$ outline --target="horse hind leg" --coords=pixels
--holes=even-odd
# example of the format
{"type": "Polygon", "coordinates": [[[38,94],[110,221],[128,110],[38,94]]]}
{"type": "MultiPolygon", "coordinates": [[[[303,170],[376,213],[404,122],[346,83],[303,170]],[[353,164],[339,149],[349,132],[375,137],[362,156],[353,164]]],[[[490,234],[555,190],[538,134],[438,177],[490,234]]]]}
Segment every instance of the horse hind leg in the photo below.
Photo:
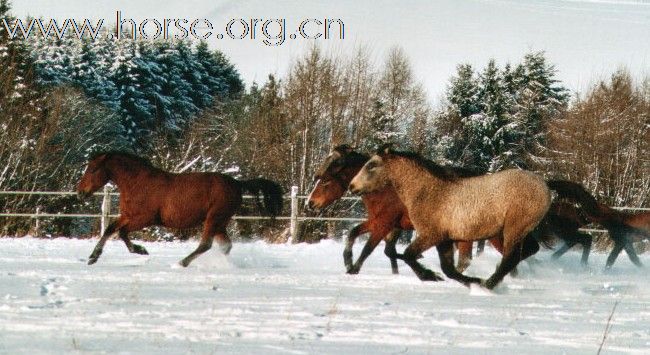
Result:
{"type": "Polygon", "coordinates": [[[386,256],[390,259],[391,265],[391,269],[393,274],[399,274],[399,271],[397,261],[397,257],[396,244],[400,234],[400,230],[394,229],[385,237],[385,248],[384,252],[386,256]]]}
{"type": "Polygon", "coordinates": [[[536,253],[540,249],[539,244],[529,234],[522,242],[515,244],[511,250],[507,250],[493,275],[481,284],[488,289],[493,289],[497,284],[501,282],[506,275],[516,267],[519,262],[536,253]]]}
{"type": "Polygon", "coordinates": [[[127,247],[129,251],[129,252],[141,255],[149,255],[148,251],[142,246],[131,242],[130,238],[128,238],[128,230],[124,227],[119,230],[119,236],[123,241],[127,247]]]}
{"type": "Polygon", "coordinates": [[[196,258],[200,255],[207,251],[211,248],[213,239],[212,233],[207,233],[204,231],[199,244],[197,248],[185,258],[181,260],[180,264],[184,267],[186,267],[196,258]]]}
{"type": "Polygon", "coordinates": [[[558,259],[574,246],[578,242],[572,238],[564,237],[564,244],[557,250],[553,253],[551,257],[554,261],[558,259]]]}
{"type": "Polygon", "coordinates": [[[607,259],[605,269],[610,269],[616,260],[618,256],[623,249],[625,243],[622,241],[615,240],[615,245],[607,259]]]}
{"type": "Polygon", "coordinates": [[[232,248],[232,243],[226,232],[225,228],[224,228],[216,233],[214,237],[214,238],[217,242],[218,243],[221,250],[225,255],[228,255],[232,248]]]}
{"type": "Polygon", "coordinates": [[[445,275],[450,278],[460,282],[468,287],[472,283],[480,283],[483,281],[478,278],[465,276],[454,267],[454,256],[453,243],[450,239],[437,245],[437,248],[440,260],[442,270],[445,275]]]}
{"type": "Polygon", "coordinates": [[[643,267],[643,265],[639,259],[637,254],[631,241],[631,240],[628,239],[624,246],[624,249],[628,255],[628,256],[633,263],[638,267],[643,267]]]}

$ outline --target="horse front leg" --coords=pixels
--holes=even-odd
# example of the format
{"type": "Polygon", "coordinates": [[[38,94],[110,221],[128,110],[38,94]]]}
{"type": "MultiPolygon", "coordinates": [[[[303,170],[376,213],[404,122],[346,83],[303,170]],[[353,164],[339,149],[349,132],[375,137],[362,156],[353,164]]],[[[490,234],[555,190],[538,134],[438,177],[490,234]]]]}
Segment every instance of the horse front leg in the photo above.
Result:
{"type": "MultiPolygon", "coordinates": [[[[463,271],[470,265],[472,257],[472,252],[473,242],[469,241],[463,241],[461,242],[457,242],[456,245],[458,250],[459,258],[456,268],[459,272],[463,271]]],[[[453,249],[453,242],[452,244],[452,251],[453,249]]]]}
{"type": "Polygon", "coordinates": [[[118,220],[111,222],[104,231],[100,239],[93,250],[90,256],[89,255],[88,265],[95,264],[102,253],[103,252],[103,248],[108,238],[123,224],[119,218],[118,220]]]}
{"type": "Polygon", "coordinates": [[[379,243],[386,235],[386,233],[380,233],[372,232],[369,238],[363,248],[359,257],[355,263],[351,267],[347,269],[347,274],[358,274],[362,265],[370,254],[371,254],[379,243]]]}
{"type": "Polygon", "coordinates": [[[586,233],[579,232],[575,232],[578,239],[578,243],[582,244],[583,250],[581,259],[581,263],[584,267],[588,265],[588,260],[591,248],[592,242],[592,236],[586,233]]]}
{"type": "Polygon", "coordinates": [[[346,270],[350,270],[353,265],[353,246],[355,241],[358,236],[367,232],[368,231],[367,226],[367,221],[354,227],[350,232],[348,236],[346,241],[346,245],[343,253],[344,263],[346,270]]]}
{"type": "Polygon", "coordinates": [[[400,233],[400,229],[393,229],[385,238],[385,248],[384,252],[387,257],[389,257],[391,264],[391,269],[393,274],[398,274],[399,272],[397,261],[397,257],[396,244],[398,240],[400,233]]]}

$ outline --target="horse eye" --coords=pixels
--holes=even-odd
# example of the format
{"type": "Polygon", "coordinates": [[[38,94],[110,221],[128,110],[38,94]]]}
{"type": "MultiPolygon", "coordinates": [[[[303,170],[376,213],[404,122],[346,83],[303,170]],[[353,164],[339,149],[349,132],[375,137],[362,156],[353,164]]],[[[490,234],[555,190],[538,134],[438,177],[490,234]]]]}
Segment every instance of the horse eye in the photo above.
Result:
{"type": "Polygon", "coordinates": [[[326,181],[321,184],[323,186],[327,186],[331,184],[331,180],[327,181],[326,181]]]}

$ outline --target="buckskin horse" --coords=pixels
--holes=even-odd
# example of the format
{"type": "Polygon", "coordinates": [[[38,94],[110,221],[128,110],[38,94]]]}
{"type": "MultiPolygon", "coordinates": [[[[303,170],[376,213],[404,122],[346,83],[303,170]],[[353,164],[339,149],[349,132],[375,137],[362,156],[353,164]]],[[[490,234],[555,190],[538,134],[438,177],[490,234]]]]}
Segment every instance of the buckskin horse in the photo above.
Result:
{"type": "Polygon", "coordinates": [[[226,255],[233,245],[226,233],[226,227],[231,218],[238,210],[242,202],[242,192],[246,190],[256,195],[263,194],[265,211],[273,217],[282,212],[282,188],[274,182],[265,179],[237,180],[224,174],[209,172],[185,173],[174,174],[155,167],[146,159],[125,152],[105,152],[92,155],[77,188],[78,195],[82,198],[89,196],[110,181],[115,183],[120,193],[120,217],[106,228],[88,260],[88,264],[94,264],[102,253],[104,244],[113,233],[117,232],[131,253],[148,254],[147,249],[130,241],[128,233],[153,225],[182,229],[203,224],[202,238],[196,249],[179,263],[186,267],[198,256],[211,248],[215,238],[226,255]]]}

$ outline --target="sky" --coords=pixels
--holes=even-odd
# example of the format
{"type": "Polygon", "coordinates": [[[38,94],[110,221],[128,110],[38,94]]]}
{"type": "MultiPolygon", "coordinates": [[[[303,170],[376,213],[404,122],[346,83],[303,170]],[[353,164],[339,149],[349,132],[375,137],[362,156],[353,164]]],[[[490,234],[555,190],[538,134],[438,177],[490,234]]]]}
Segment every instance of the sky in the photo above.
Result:
{"type": "Polygon", "coordinates": [[[304,53],[314,40],[303,39],[287,40],[280,46],[267,46],[261,41],[265,38],[237,40],[217,38],[231,19],[286,19],[287,33],[293,33],[303,19],[341,19],[345,25],[345,39],[316,40],[322,47],[335,53],[350,54],[360,45],[369,48],[376,63],[381,65],[391,47],[400,46],[409,57],[417,80],[423,84],[434,103],[443,95],[449,79],[459,63],[470,63],[481,69],[491,57],[500,64],[519,62],[527,52],[543,50],[558,71],[558,77],[573,91],[584,91],[597,80],[607,77],[618,68],[627,68],[638,78],[650,74],[650,0],[463,0],[411,1],[361,0],[300,1],[286,0],[264,1],[192,0],[163,2],[159,0],[100,1],[76,0],[13,0],[13,13],[19,17],[33,16],[48,19],[104,19],[107,24],[115,23],[116,11],[121,10],[123,18],[133,18],[138,24],[148,18],[162,22],[166,19],[207,19],[215,26],[214,35],[207,40],[211,47],[223,51],[235,64],[246,83],[264,82],[269,74],[284,75],[291,62],[304,53]]]}

